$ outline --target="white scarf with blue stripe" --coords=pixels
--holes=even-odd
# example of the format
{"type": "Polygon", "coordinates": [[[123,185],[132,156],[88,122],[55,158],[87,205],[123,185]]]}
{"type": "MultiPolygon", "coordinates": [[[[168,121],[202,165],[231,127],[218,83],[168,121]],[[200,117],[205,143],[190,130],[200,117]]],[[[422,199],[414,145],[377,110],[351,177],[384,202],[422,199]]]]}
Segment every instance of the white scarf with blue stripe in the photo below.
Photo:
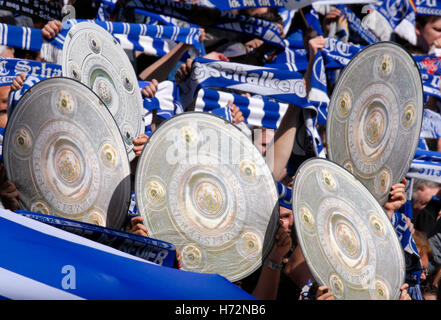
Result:
{"type": "Polygon", "coordinates": [[[233,93],[224,92],[210,89],[201,89],[198,93],[195,105],[195,111],[210,112],[222,109],[228,110],[227,105],[229,101],[230,101],[240,109],[244,117],[244,122],[248,125],[273,129],[277,129],[288,107],[288,104],[269,100],[268,98],[260,96],[246,97],[233,93]]]}
{"type": "Polygon", "coordinates": [[[114,36],[121,45],[124,50],[135,50],[157,56],[165,56],[179,41],[193,46],[198,53],[203,49],[200,41],[201,31],[199,28],[184,28],[176,26],[166,26],[103,21],[91,20],[80,20],[70,19],[63,23],[63,27],[57,36],[50,41],[42,43],[41,55],[44,59],[61,64],[61,54],[65,38],[71,27],[77,24],[85,21],[97,24],[114,36]]]}
{"type": "Polygon", "coordinates": [[[417,149],[409,170],[405,177],[415,178],[441,183],[441,153],[439,152],[417,149]]]}
{"type": "Polygon", "coordinates": [[[395,31],[403,22],[403,24],[399,29],[401,34],[405,30],[412,31],[411,23],[414,18],[415,11],[415,7],[412,0],[390,0],[384,1],[377,5],[372,5],[373,10],[368,16],[363,19],[364,25],[368,28],[382,41],[388,41],[393,31],[395,31]],[[408,22],[405,22],[406,18],[408,22]]]}
{"type": "Polygon", "coordinates": [[[41,29],[22,27],[0,23],[0,45],[3,45],[26,50],[41,51],[41,57],[47,61],[61,64],[61,50],[63,46],[65,37],[72,26],[83,21],[86,21],[98,24],[114,36],[121,44],[124,49],[142,51],[157,56],[162,56],[166,54],[175,46],[177,42],[183,42],[192,46],[198,51],[202,50],[200,39],[200,28],[183,28],[175,26],[162,26],[139,24],[134,24],[115,22],[103,22],[92,20],[69,20],[63,23],[63,28],[57,36],[49,42],[43,39],[41,29]]]}
{"type": "Polygon", "coordinates": [[[142,42],[143,37],[171,40],[177,42],[182,42],[193,46],[199,51],[201,47],[200,38],[201,33],[199,28],[182,28],[175,26],[171,26],[151,25],[130,23],[101,21],[93,20],[80,20],[70,19],[63,23],[63,27],[59,33],[50,43],[60,49],[62,49],[66,35],[73,26],[85,21],[97,24],[111,34],[116,35],[118,39],[127,38],[134,46],[134,50],[139,50],[140,52],[142,48],[139,43],[142,42]]]}
{"type": "Polygon", "coordinates": [[[199,89],[204,88],[224,88],[263,95],[277,100],[282,102],[291,103],[300,106],[304,106],[308,103],[302,74],[273,68],[255,66],[229,62],[211,60],[198,57],[193,62],[191,75],[186,82],[180,84],[181,90],[181,96],[184,107],[190,104],[196,96],[199,89]]]}

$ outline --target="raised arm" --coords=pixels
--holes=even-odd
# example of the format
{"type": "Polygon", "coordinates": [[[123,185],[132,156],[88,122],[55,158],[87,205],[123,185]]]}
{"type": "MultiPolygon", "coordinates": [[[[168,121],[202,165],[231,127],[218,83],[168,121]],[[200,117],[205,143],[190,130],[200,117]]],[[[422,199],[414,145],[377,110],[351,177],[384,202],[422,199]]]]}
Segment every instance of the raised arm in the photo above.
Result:
{"type": "Polygon", "coordinates": [[[188,51],[192,46],[184,43],[180,43],[173,48],[170,52],[161,58],[145,69],[139,74],[139,79],[147,81],[151,81],[152,79],[156,79],[160,82],[168,79],[169,74],[174,68],[180,60],[184,53],[188,51]]]}

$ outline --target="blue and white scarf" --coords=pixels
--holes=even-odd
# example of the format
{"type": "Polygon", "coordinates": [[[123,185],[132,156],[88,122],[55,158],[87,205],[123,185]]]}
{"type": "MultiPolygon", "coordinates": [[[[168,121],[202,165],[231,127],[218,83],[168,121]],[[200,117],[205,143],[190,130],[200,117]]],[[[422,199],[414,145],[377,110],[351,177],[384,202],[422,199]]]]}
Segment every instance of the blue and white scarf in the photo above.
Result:
{"type": "Polygon", "coordinates": [[[257,94],[302,107],[309,104],[307,98],[302,74],[278,69],[220,61],[211,60],[198,57],[193,62],[191,75],[186,82],[180,84],[182,101],[184,107],[190,104],[196,96],[197,92],[202,88],[224,88],[257,94]]]}
{"type": "Polygon", "coordinates": [[[42,34],[40,29],[30,28],[26,27],[22,27],[0,23],[0,45],[3,45],[26,50],[39,51],[43,42],[42,34]]]}
{"type": "Polygon", "coordinates": [[[441,16],[441,2],[434,0],[417,0],[416,2],[416,6],[417,14],[422,15],[430,15],[441,16]]]}
{"type": "Polygon", "coordinates": [[[201,51],[201,45],[200,41],[201,31],[199,28],[183,28],[175,26],[167,26],[114,22],[90,20],[80,20],[70,19],[63,23],[63,27],[59,33],[50,43],[59,49],[63,49],[64,40],[71,27],[77,24],[85,21],[97,24],[110,33],[115,36],[125,49],[151,52],[150,47],[156,48],[159,53],[164,46],[163,41],[157,40],[170,40],[176,42],[182,42],[194,46],[196,50],[201,51]],[[151,40],[155,38],[156,42],[151,40]]]}
{"type": "Polygon", "coordinates": [[[318,36],[323,36],[323,33],[320,20],[318,14],[314,8],[312,8],[304,15],[305,17],[305,19],[309,27],[316,31],[318,36]]]}
{"type": "Polygon", "coordinates": [[[423,119],[421,131],[420,136],[422,138],[432,138],[437,139],[441,137],[441,116],[440,114],[429,109],[424,109],[423,119]]]}
{"type": "Polygon", "coordinates": [[[327,112],[327,108],[330,100],[327,93],[326,77],[321,50],[319,50],[314,58],[313,66],[311,76],[311,88],[307,98],[314,108],[305,108],[302,110],[307,136],[310,140],[310,144],[312,144],[316,157],[326,158],[326,156],[320,135],[316,125],[321,124],[326,125],[327,112]]]}
{"type": "Polygon", "coordinates": [[[391,219],[391,222],[395,230],[399,240],[402,248],[403,248],[406,260],[406,275],[405,280],[409,285],[408,293],[413,300],[422,300],[422,297],[419,285],[421,274],[423,270],[420,259],[420,256],[418,251],[414,240],[403,214],[397,211],[395,211],[391,219]]]}
{"type": "Polygon", "coordinates": [[[43,62],[40,62],[32,60],[19,59],[3,57],[0,56],[0,86],[11,85],[14,80],[16,76],[20,75],[21,73],[42,78],[47,78],[52,77],[61,76],[62,72],[60,65],[43,62]]]}
{"type": "Polygon", "coordinates": [[[394,30],[394,32],[400,36],[402,38],[406,40],[411,44],[415,46],[417,45],[417,36],[415,31],[415,27],[416,13],[412,10],[399,24],[394,30]]]}
{"type": "Polygon", "coordinates": [[[240,109],[244,117],[244,122],[248,125],[273,129],[277,129],[288,107],[288,104],[272,101],[267,98],[260,96],[254,96],[250,98],[233,93],[229,93],[210,89],[201,89],[198,93],[195,105],[195,111],[210,112],[224,108],[225,108],[229,101],[230,101],[240,109]]]}
{"type": "Polygon", "coordinates": [[[405,177],[421,179],[431,181],[438,183],[441,183],[441,153],[433,151],[417,149],[409,170],[405,177]]]}
{"type": "Polygon", "coordinates": [[[441,84],[440,80],[440,76],[435,74],[431,74],[427,73],[425,69],[421,70],[420,68],[420,72],[423,85],[423,89],[425,97],[426,99],[426,96],[434,96],[441,99],[441,90],[440,86],[441,84]]]}
{"type": "Polygon", "coordinates": [[[418,257],[420,257],[415,243],[412,236],[409,228],[406,222],[402,213],[395,211],[391,219],[391,222],[394,228],[399,239],[403,249],[407,252],[418,257]]]}
{"type": "MultiPolygon", "coordinates": [[[[175,115],[183,112],[183,108],[180,102],[179,88],[175,82],[170,81],[166,80],[159,83],[156,94],[153,98],[144,98],[144,108],[149,112],[156,110],[156,115],[164,119],[167,119],[175,115]]],[[[147,125],[152,123],[146,123],[147,125]]]]}
{"type": "MultiPolygon", "coordinates": [[[[327,91],[327,82],[322,54],[322,50],[319,50],[314,58],[311,76],[311,88],[308,97],[308,107],[302,106],[303,117],[305,125],[305,129],[316,156],[325,158],[326,157],[320,135],[317,129],[316,125],[319,124],[325,125],[327,116],[327,108],[330,100],[327,91]]],[[[283,68],[287,68],[291,70],[291,64],[288,63],[284,65],[277,65],[283,68]]]]}
{"type": "Polygon", "coordinates": [[[269,63],[264,66],[268,67],[280,69],[286,69],[297,72],[304,71],[307,69],[308,63],[307,53],[305,49],[297,49],[285,48],[285,50],[279,54],[269,63]]]}
{"type": "MultiPolygon", "coordinates": [[[[317,54],[314,58],[311,83],[311,90],[308,97],[311,104],[315,106],[318,116],[318,124],[326,124],[327,107],[330,101],[327,90],[327,83],[323,55],[323,51],[319,50],[317,54]]],[[[282,69],[286,69],[290,71],[305,71],[307,68],[308,62],[305,49],[300,49],[296,50],[286,49],[285,51],[277,56],[273,63],[264,66],[282,69]]]]}
{"type": "Polygon", "coordinates": [[[284,185],[279,182],[277,182],[277,185],[279,197],[279,202],[280,206],[282,206],[291,210],[292,210],[292,189],[284,185]]]}
{"type": "MultiPolygon", "coordinates": [[[[334,38],[329,37],[325,39],[325,47],[321,50],[326,69],[344,68],[358,52],[362,50],[365,46],[351,44],[334,38]]],[[[308,60],[305,49],[298,49],[286,48],[283,52],[276,56],[272,62],[265,66],[271,67],[286,68],[292,71],[306,71],[308,64],[308,60]]]]}
{"type": "Polygon", "coordinates": [[[135,9],[140,9],[164,15],[169,16],[205,27],[207,26],[224,30],[237,32],[249,35],[280,46],[286,46],[287,42],[283,39],[278,25],[272,22],[248,16],[240,15],[236,15],[227,11],[223,11],[219,12],[214,9],[209,9],[213,17],[213,21],[206,21],[202,19],[203,23],[199,21],[202,17],[197,17],[196,21],[191,18],[193,16],[197,6],[181,2],[176,2],[172,0],[132,0],[126,6],[135,9]]]}
{"type": "Polygon", "coordinates": [[[327,68],[344,68],[358,52],[362,50],[365,46],[351,44],[334,38],[326,38],[325,40],[326,42],[325,47],[322,51],[326,69],[327,68]]]}
{"type": "Polygon", "coordinates": [[[341,16],[345,16],[347,18],[348,24],[351,34],[351,38],[359,38],[363,39],[366,43],[370,44],[380,41],[369,29],[365,27],[360,19],[356,15],[356,14],[345,5],[336,5],[337,9],[341,10],[341,16]]]}
{"type": "Polygon", "coordinates": [[[329,104],[330,100],[327,90],[327,82],[324,63],[321,50],[318,51],[314,59],[311,77],[311,89],[308,96],[309,101],[314,105],[317,111],[317,123],[319,124],[326,125],[327,112],[327,108],[329,104]]]}
{"type": "Polygon", "coordinates": [[[198,0],[199,5],[217,9],[222,10],[246,9],[250,8],[263,7],[283,7],[290,10],[294,10],[302,8],[312,4],[313,3],[331,4],[342,3],[363,3],[376,2],[372,0],[359,1],[361,0],[227,0],[198,0]]]}
{"type": "MultiPolygon", "coordinates": [[[[374,10],[366,17],[363,20],[366,26],[382,41],[388,41],[393,31],[408,17],[412,17],[416,10],[413,0],[386,0],[377,5],[372,6],[374,10]]],[[[412,18],[408,19],[412,21],[412,18]]]]}
{"type": "MultiPolygon", "coordinates": [[[[101,22],[93,20],[86,20],[98,24],[113,34],[124,49],[131,50],[137,50],[158,56],[162,56],[168,53],[176,44],[176,42],[183,42],[194,46],[196,50],[202,50],[200,39],[200,30],[197,28],[182,28],[170,26],[157,26],[137,24],[128,24],[105,22],[101,22]]],[[[79,22],[71,19],[62,26],[65,26],[57,36],[49,42],[43,39],[41,29],[22,27],[4,24],[0,24],[0,45],[3,45],[26,50],[41,51],[42,58],[49,62],[61,63],[61,50],[63,46],[65,36],[72,25],[79,22]]]]}
{"type": "Polygon", "coordinates": [[[222,0],[198,0],[198,5],[207,7],[211,8],[215,8],[219,10],[225,10],[244,9],[260,7],[284,7],[289,0],[228,0],[230,1],[222,0]]]}
{"type": "Polygon", "coordinates": [[[294,16],[295,16],[296,10],[289,10],[285,8],[279,8],[278,11],[279,15],[282,17],[283,23],[283,30],[285,35],[287,34],[291,27],[294,16]]]}
{"type": "Polygon", "coordinates": [[[117,1],[119,0],[99,0],[100,4],[99,8],[97,13],[96,20],[103,21],[109,21],[110,19],[111,14],[116,6],[117,1]]]}
{"type": "Polygon", "coordinates": [[[415,12],[415,6],[412,0],[387,0],[378,5],[375,6],[376,10],[384,17],[391,27],[394,30],[411,12],[415,12]]]}
{"type": "Polygon", "coordinates": [[[150,22],[150,24],[155,24],[159,23],[165,25],[177,26],[187,28],[193,27],[196,28],[200,28],[200,26],[195,24],[172,17],[156,13],[141,9],[135,8],[134,11],[136,13],[144,16],[147,17],[150,22]]]}

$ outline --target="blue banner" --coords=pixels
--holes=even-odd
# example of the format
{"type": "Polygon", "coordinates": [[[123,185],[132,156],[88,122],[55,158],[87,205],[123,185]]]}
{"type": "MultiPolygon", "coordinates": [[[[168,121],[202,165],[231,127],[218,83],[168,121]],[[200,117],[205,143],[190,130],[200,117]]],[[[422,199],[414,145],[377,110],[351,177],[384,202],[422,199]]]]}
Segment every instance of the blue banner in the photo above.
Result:
{"type": "Polygon", "coordinates": [[[273,44],[283,47],[287,45],[280,32],[279,26],[275,23],[265,20],[243,15],[236,15],[228,11],[220,11],[216,9],[201,7],[182,2],[178,2],[171,0],[132,0],[127,5],[128,8],[139,9],[156,13],[162,15],[169,16],[204,27],[210,27],[247,34],[256,37],[273,44]]]}
{"type": "Polygon", "coordinates": [[[16,213],[21,215],[52,226],[57,228],[83,237],[88,239],[108,246],[162,266],[170,267],[174,267],[176,255],[176,249],[174,245],[170,243],[121,231],[59,217],[21,210],[17,210],[16,213]]]}
{"type": "Polygon", "coordinates": [[[157,265],[137,257],[34,220],[6,210],[0,209],[0,296],[8,299],[65,300],[83,299],[104,300],[140,300],[144,299],[157,300],[243,300],[256,299],[220,275],[195,273],[157,265]]]}
{"type": "Polygon", "coordinates": [[[0,56],[0,86],[11,85],[15,77],[23,73],[27,75],[32,76],[43,78],[57,77],[62,75],[62,69],[60,65],[49,63],[30,60],[10,58],[0,56]]]}
{"type": "Polygon", "coordinates": [[[436,0],[416,0],[415,2],[417,14],[422,15],[430,15],[441,16],[441,2],[436,0]]]}
{"type": "Polygon", "coordinates": [[[221,61],[216,61],[197,57],[193,63],[191,75],[187,81],[180,85],[182,96],[186,95],[186,104],[183,99],[183,104],[186,105],[195,98],[197,93],[200,88],[226,88],[248,92],[272,98],[278,101],[289,103],[302,107],[309,104],[306,95],[306,91],[303,80],[303,75],[299,73],[290,71],[221,61]]]}

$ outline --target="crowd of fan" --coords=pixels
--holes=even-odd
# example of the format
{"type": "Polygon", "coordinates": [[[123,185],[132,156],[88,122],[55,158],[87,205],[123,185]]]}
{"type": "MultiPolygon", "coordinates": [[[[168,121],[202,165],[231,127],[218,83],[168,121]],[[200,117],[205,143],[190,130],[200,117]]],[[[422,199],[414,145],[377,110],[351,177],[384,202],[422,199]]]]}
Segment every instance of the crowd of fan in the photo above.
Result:
{"type": "MultiPolygon", "coordinates": [[[[265,263],[254,274],[235,283],[259,299],[334,299],[332,291],[327,286],[318,286],[309,271],[296,237],[292,211],[281,205],[279,227],[275,237],[275,244],[265,263]]],[[[385,211],[390,219],[409,200],[412,214],[405,216],[406,223],[414,239],[420,256],[421,274],[417,284],[421,290],[423,299],[440,299],[441,279],[441,231],[439,221],[441,213],[441,184],[420,180],[414,181],[412,199],[406,199],[407,180],[403,179],[399,184],[393,185],[388,202],[384,206],[385,211]]],[[[205,46],[207,53],[204,57],[209,59],[259,65],[267,63],[273,53],[280,49],[275,46],[242,34],[227,33],[216,29],[207,28],[202,32],[201,39],[205,46]]],[[[293,159],[292,151],[300,117],[299,108],[291,104],[276,131],[263,129],[262,135],[251,137],[264,155],[271,144],[274,149],[274,161],[272,169],[275,179],[288,187],[292,186],[294,175],[292,174],[304,159],[293,159]]],[[[191,49],[190,45],[180,43],[164,57],[156,57],[140,52],[127,52],[135,71],[140,80],[150,81],[149,85],[142,89],[142,96],[147,97],[154,97],[161,81],[172,80],[179,83],[185,80],[191,72],[192,60],[182,61],[183,55],[191,49]]],[[[284,37],[288,37],[299,29],[303,31],[305,48],[309,57],[325,47],[325,39],[329,34],[331,24],[341,18],[341,11],[328,5],[324,15],[319,14],[324,36],[318,36],[304,24],[300,11],[297,12],[289,30],[284,30],[283,21],[276,8],[266,8],[244,9],[237,13],[271,21],[278,24],[284,37]]],[[[419,39],[416,46],[412,45],[395,35],[394,39],[414,54],[427,54],[432,46],[441,47],[441,17],[435,16],[417,15],[415,31],[419,39]]],[[[42,29],[42,36],[48,40],[54,38],[62,27],[62,23],[56,20],[48,22],[34,18],[18,17],[11,12],[0,11],[0,22],[14,25],[23,25],[42,29]]],[[[7,180],[2,166],[0,186],[0,195],[5,208],[13,210],[18,209],[19,192],[11,181],[7,180]]],[[[17,77],[12,86],[0,86],[0,127],[4,128],[7,123],[8,96],[10,92],[21,88],[26,78],[24,74],[17,77]]],[[[97,6],[94,1],[72,1],[78,19],[92,19],[96,17],[97,6]]],[[[42,61],[39,52],[35,52],[0,46],[1,56],[42,61]]],[[[144,236],[148,236],[148,231],[142,222],[144,218],[137,216],[131,220],[129,231],[144,236]]],[[[244,117],[240,109],[231,102],[226,106],[231,109],[233,121],[237,125],[244,122],[244,117]]],[[[144,133],[134,141],[135,151],[138,159],[148,138],[144,133]]],[[[426,102],[425,108],[440,113],[439,100],[431,96],[426,102]]],[[[119,1],[113,18],[124,19],[123,12],[125,1],[119,1]]],[[[401,299],[411,300],[408,290],[409,284],[405,283],[401,289],[401,299]]],[[[362,12],[362,5],[348,5],[361,19],[366,14],[362,12]]],[[[164,120],[153,113],[153,130],[164,120]]],[[[441,151],[441,143],[431,143],[432,150],[441,151]]],[[[324,128],[320,127],[323,143],[326,147],[324,128]]],[[[332,86],[328,86],[328,96],[332,94],[332,86]]],[[[307,12],[312,7],[305,7],[302,12],[307,12]]],[[[142,16],[137,16],[137,23],[142,20],[142,16]]],[[[248,93],[239,92],[243,95],[252,96],[248,93]]],[[[348,41],[352,41],[350,32],[348,41]]],[[[187,106],[187,110],[191,110],[192,106],[187,106]]],[[[311,154],[304,158],[315,156],[311,154]]]]}

